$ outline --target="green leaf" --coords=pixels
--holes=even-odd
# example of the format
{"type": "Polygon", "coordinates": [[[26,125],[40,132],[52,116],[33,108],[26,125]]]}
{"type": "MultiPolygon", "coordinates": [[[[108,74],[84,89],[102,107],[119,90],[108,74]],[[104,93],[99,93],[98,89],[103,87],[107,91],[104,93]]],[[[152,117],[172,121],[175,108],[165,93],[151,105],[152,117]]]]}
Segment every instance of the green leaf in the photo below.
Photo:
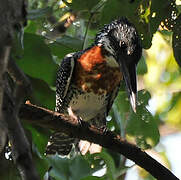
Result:
{"type": "Polygon", "coordinates": [[[70,179],[75,180],[88,176],[90,176],[92,174],[92,170],[90,164],[81,156],[77,156],[79,157],[74,158],[70,165],[69,164],[70,173],[72,178],[70,179]]]}
{"type": "Polygon", "coordinates": [[[71,4],[70,5],[71,9],[75,10],[76,11],[82,11],[80,10],[85,11],[85,10],[89,11],[97,4],[100,2],[97,0],[90,0],[92,1],[88,0],[82,0],[84,1],[80,0],[73,0],[71,4]]]}
{"type": "Polygon", "coordinates": [[[180,99],[181,99],[181,94],[179,91],[178,93],[174,93],[169,105],[169,109],[166,110],[169,111],[173,108],[175,108],[175,107],[180,99]]]}
{"type": "Polygon", "coordinates": [[[63,36],[63,37],[56,39],[56,41],[54,42],[49,44],[48,47],[50,48],[53,55],[58,57],[57,62],[60,63],[60,62],[67,54],[75,52],[80,51],[82,47],[82,43],[84,43],[80,40],[69,36],[63,36]]]}
{"type": "Polygon", "coordinates": [[[105,178],[103,177],[97,177],[93,176],[89,176],[81,179],[79,180],[105,180],[105,178]]]}
{"type": "Polygon", "coordinates": [[[42,180],[49,166],[48,162],[47,161],[45,155],[44,157],[45,148],[47,144],[50,134],[50,130],[34,125],[27,123],[29,122],[23,121],[22,120],[25,131],[32,148],[32,153],[33,159],[35,162],[38,173],[40,176],[42,180]]]}
{"type": "Polygon", "coordinates": [[[156,121],[149,111],[146,108],[146,106],[150,97],[149,93],[145,91],[140,91],[138,94],[138,101],[137,112],[135,113],[131,113],[131,114],[128,121],[126,130],[128,134],[128,135],[133,136],[136,138],[137,145],[144,149],[150,148],[156,145],[159,141],[160,136],[159,133],[158,126],[156,121]]]}
{"type": "Polygon", "coordinates": [[[52,8],[51,7],[47,7],[45,8],[37,9],[33,9],[28,11],[27,19],[32,20],[33,20],[49,16],[51,13],[52,15],[52,8]]]}
{"type": "Polygon", "coordinates": [[[121,0],[113,0],[115,1],[108,0],[105,4],[105,5],[100,16],[101,16],[100,21],[102,25],[105,24],[109,23],[113,20],[117,19],[121,17],[127,17],[136,27],[141,37],[142,42],[142,46],[145,48],[149,48],[151,45],[152,33],[151,35],[149,28],[150,28],[149,21],[148,23],[145,19],[145,16],[142,15],[142,12],[148,11],[150,7],[148,2],[146,7],[144,1],[134,1],[133,3],[129,3],[131,2],[126,0],[119,1],[121,0]],[[141,8],[145,7],[144,8],[144,9],[141,8]],[[112,11],[109,10],[111,9],[112,11]]]}
{"type": "Polygon", "coordinates": [[[50,49],[44,42],[44,38],[40,36],[33,34],[29,33],[25,33],[24,40],[24,53],[23,57],[19,60],[17,60],[17,63],[24,72],[28,75],[35,78],[41,79],[48,83],[50,86],[54,86],[55,84],[55,80],[56,74],[58,67],[59,66],[53,62],[55,61],[53,61],[50,49]]]}
{"type": "Polygon", "coordinates": [[[84,157],[87,162],[88,162],[91,167],[92,173],[100,170],[105,166],[105,162],[102,161],[102,158],[99,157],[99,154],[91,154],[87,153],[84,157]]]}
{"type": "Polygon", "coordinates": [[[152,0],[150,11],[150,15],[149,19],[150,23],[150,32],[153,34],[157,31],[158,27],[162,21],[164,22],[166,18],[169,22],[171,18],[172,20],[173,13],[178,13],[175,3],[173,0],[166,0],[168,1],[162,0],[158,1],[156,0],[152,0]]]}
{"type": "Polygon", "coordinates": [[[69,162],[70,160],[66,158],[61,158],[57,155],[53,155],[55,156],[48,156],[47,159],[49,163],[52,167],[52,170],[50,172],[50,176],[54,177],[57,180],[65,180],[69,179],[70,175],[71,177],[69,170],[69,162]]]}
{"type": "Polygon", "coordinates": [[[33,156],[33,160],[35,161],[36,167],[37,170],[39,175],[40,175],[40,179],[42,179],[43,180],[44,176],[47,171],[49,167],[49,165],[45,157],[41,158],[37,156],[35,156],[37,157],[33,156]]]}
{"type": "Polygon", "coordinates": [[[69,48],[73,49],[75,51],[81,50],[83,41],[79,39],[75,38],[65,35],[63,37],[59,38],[57,38],[55,42],[57,42],[57,43],[69,48]]]}
{"type": "Polygon", "coordinates": [[[107,176],[107,179],[112,180],[116,179],[115,178],[115,175],[116,169],[114,161],[112,157],[103,149],[101,153],[95,154],[92,155],[95,157],[96,157],[96,156],[104,160],[104,161],[106,165],[107,170],[105,176],[107,176]]]}
{"type": "Polygon", "coordinates": [[[126,115],[130,110],[130,103],[129,101],[127,91],[126,93],[124,88],[124,91],[119,91],[118,95],[114,103],[113,109],[113,111],[116,107],[118,113],[117,117],[118,115],[121,119],[125,120],[125,116],[128,116],[126,115]],[[115,108],[114,107],[115,105],[115,108]]]}
{"type": "Polygon", "coordinates": [[[116,132],[114,133],[120,134],[121,130],[121,123],[120,116],[117,114],[119,114],[117,110],[118,109],[113,108],[115,107],[114,103],[113,106],[110,112],[109,113],[109,118],[111,118],[109,122],[108,120],[106,127],[110,130],[116,132]]]}
{"type": "Polygon", "coordinates": [[[124,135],[125,129],[124,129],[126,124],[127,124],[126,129],[126,133],[131,136],[136,138],[137,144],[143,148],[149,148],[156,145],[159,141],[159,135],[158,126],[155,119],[154,118],[151,114],[146,108],[146,107],[150,98],[150,94],[146,91],[142,91],[138,92],[138,100],[137,111],[135,114],[131,109],[131,108],[127,93],[125,91],[121,91],[118,95],[113,106],[113,110],[116,115],[117,113],[117,118],[115,115],[115,119],[117,123],[120,128],[122,135],[124,135]]]}
{"type": "Polygon", "coordinates": [[[139,21],[139,12],[138,10],[141,2],[139,1],[135,1],[132,3],[126,0],[122,0],[122,1],[117,0],[111,1],[113,0],[107,0],[103,8],[101,15],[101,25],[109,23],[113,20],[124,16],[130,19],[138,19],[139,21]],[[136,15],[138,16],[135,16],[136,15]]]}
{"type": "Polygon", "coordinates": [[[38,154],[39,152],[42,158],[44,155],[45,149],[50,135],[50,131],[46,129],[42,128],[38,126],[33,126],[29,124],[26,123],[25,128],[31,131],[32,137],[33,142],[38,150],[38,154]]]}
{"type": "Polygon", "coordinates": [[[57,155],[53,156],[47,157],[48,160],[52,167],[53,167],[51,171],[50,172],[50,176],[54,177],[57,180],[68,180],[66,179],[73,180],[77,180],[91,175],[93,171],[92,170],[89,163],[81,156],[76,156],[75,158],[71,159],[66,158],[62,158],[57,155]]]}
{"type": "Polygon", "coordinates": [[[142,56],[137,66],[137,74],[141,75],[145,75],[143,74],[147,73],[147,66],[145,60],[146,59],[142,56]]]}
{"type": "Polygon", "coordinates": [[[147,49],[151,47],[152,43],[152,39],[153,35],[150,31],[150,22],[146,22],[146,20],[144,18],[140,19],[142,18],[138,19],[136,19],[133,17],[135,16],[131,17],[132,22],[136,27],[137,30],[140,35],[141,40],[142,44],[142,47],[145,49],[147,49]]]}
{"type": "Polygon", "coordinates": [[[30,20],[29,19],[28,24],[25,28],[25,30],[24,28],[25,33],[36,33],[38,26],[36,21],[32,21],[30,20]]]}
{"type": "Polygon", "coordinates": [[[51,51],[53,55],[58,57],[58,62],[59,64],[60,60],[64,58],[67,54],[75,52],[80,51],[82,47],[82,43],[84,43],[80,40],[69,36],[64,36],[61,38],[57,38],[55,42],[48,45],[51,50],[51,51]]]}
{"type": "Polygon", "coordinates": [[[48,85],[48,84],[41,80],[33,78],[30,78],[33,89],[33,93],[32,95],[33,99],[31,99],[31,102],[35,104],[39,104],[43,106],[52,110],[54,110],[55,106],[55,91],[52,90],[48,85]]]}
{"type": "Polygon", "coordinates": [[[128,97],[127,91],[126,93],[125,91],[125,86],[122,82],[121,85],[122,83],[122,88],[124,88],[119,91],[118,95],[115,100],[112,108],[113,112],[113,119],[115,122],[115,128],[116,132],[120,134],[120,135],[124,137],[125,135],[125,127],[128,117],[129,114],[131,109],[130,104],[128,97]]]}
{"type": "Polygon", "coordinates": [[[129,17],[127,16],[131,13],[134,13],[136,9],[137,3],[135,4],[136,3],[132,4],[128,2],[130,1],[123,0],[121,1],[117,0],[111,1],[113,0],[108,0],[105,4],[102,11],[101,16],[101,22],[102,26],[104,24],[110,23],[113,20],[118,18],[122,16],[124,16],[129,17]]]}
{"type": "Polygon", "coordinates": [[[51,50],[51,51],[53,55],[58,57],[58,62],[60,62],[60,60],[64,58],[67,54],[74,52],[75,52],[75,50],[71,48],[65,46],[55,42],[53,43],[52,43],[48,45],[51,50]]]}

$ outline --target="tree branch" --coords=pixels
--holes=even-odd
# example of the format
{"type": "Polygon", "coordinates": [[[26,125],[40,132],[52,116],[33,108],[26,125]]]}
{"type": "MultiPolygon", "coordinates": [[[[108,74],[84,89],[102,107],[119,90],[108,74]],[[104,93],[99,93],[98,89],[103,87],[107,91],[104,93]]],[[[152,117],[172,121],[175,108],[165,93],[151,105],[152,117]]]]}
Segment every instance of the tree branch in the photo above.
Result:
{"type": "Polygon", "coordinates": [[[11,47],[9,46],[0,46],[0,153],[2,152],[6,143],[7,138],[7,134],[5,129],[4,126],[4,121],[2,115],[2,106],[3,102],[4,86],[4,74],[6,71],[7,66],[10,53],[11,47]]]}
{"type": "Polygon", "coordinates": [[[18,117],[19,109],[20,108],[25,96],[30,88],[30,84],[27,78],[22,71],[21,71],[13,60],[14,59],[10,59],[8,65],[8,72],[11,77],[14,81],[15,85],[14,91],[11,90],[8,83],[6,85],[6,90],[5,95],[3,112],[7,130],[9,140],[12,146],[12,151],[13,159],[17,166],[19,170],[21,176],[23,180],[32,180],[30,179],[38,180],[39,178],[34,165],[32,158],[31,152],[31,148],[25,134],[18,117]]]}
{"type": "Polygon", "coordinates": [[[127,158],[133,161],[138,165],[146,170],[152,175],[159,180],[167,180],[165,179],[174,180],[178,180],[178,178],[172,174],[169,170],[139,148],[134,145],[129,143],[118,135],[117,135],[112,132],[107,130],[106,132],[102,129],[97,128],[83,121],[80,123],[75,120],[67,115],[65,115],[40,107],[33,105],[29,102],[28,102],[22,106],[20,110],[19,117],[31,123],[33,123],[42,127],[49,128],[53,130],[58,130],[68,134],[72,137],[78,138],[83,140],[87,140],[94,143],[99,144],[104,147],[119,153],[123,155],[127,158]]]}
{"type": "Polygon", "coordinates": [[[8,96],[6,91],[6,94],[4,94],[3,112],[4,125],[6,128],[6,129],[11,146],[12,150],[13,160],[17,166],[18,169],[20,173],[22,180],[30,180],[34,179],[35,180],[39,180],[38,174],[37,173],[33,162],[31,153],[31,149],[26,137],[23,129],[16,114],[15,108],[15,104],[13,100],[12,101],[13,97],[9,98],[6,96],[8,96]]]}

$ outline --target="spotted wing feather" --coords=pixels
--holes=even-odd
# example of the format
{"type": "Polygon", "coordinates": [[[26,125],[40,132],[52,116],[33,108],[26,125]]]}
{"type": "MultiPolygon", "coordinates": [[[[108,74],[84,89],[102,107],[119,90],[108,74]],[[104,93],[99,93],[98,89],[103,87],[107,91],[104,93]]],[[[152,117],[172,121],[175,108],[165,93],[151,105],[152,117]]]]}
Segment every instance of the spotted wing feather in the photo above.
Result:
{"type": "MultiPolygon", "coordinates": [[[[75,65],[75,61],[72,52],[72,54],[67,55],[62,61],[59,69],[57,73],[56,90],[56,109],[54,109],[58,112],[65,113],[67,113],[67,105],[65,105],[65,98],[68,92],[72,78],[72,76],[74,69],[75,65]]],[[[46,148],[46,154],[48,155],[55,154],[56,152],[61,155],[68,155],[70,152],[72,148],[72,145],[75,141],[75,139],[68,136],[67,134],[57,131],[52,134],[49,140],[48,144],[46,148]]]]}
{"type": "Polygon", "coordinates": [[[59,69],[57,74],[56,87],[56,111],[61,112],[67,111],[67,109],[64,109],[64,100],[67,94],[70,85],[71,79],[72,81],[72,76],[75,66],[75,61],[74,56],[73,58],[74,53],[70,54],[68,54],[62,61],[59,69]]]}

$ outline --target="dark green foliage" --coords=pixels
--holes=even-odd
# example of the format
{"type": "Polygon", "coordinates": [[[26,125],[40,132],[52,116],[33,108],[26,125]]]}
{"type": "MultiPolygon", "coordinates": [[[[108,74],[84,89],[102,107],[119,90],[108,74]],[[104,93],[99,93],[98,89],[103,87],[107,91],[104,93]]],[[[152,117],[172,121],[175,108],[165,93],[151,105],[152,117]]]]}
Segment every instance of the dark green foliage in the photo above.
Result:
{"type": "Polygon", "coordinates": [[[174,55],[176,60],[180,67],[181,65],[181,40],[180,42],[181,34],[181,15],[179,15],[176,21],[176,23],[173,30],[173,42],[172,47],[173,45],[174,55]]]}
{"type": "MultiPolygon", "coordinates": [[[[82,49],[85,32],[89,21],[89,28],[86,36],[85,47],[88,47],[94,40],[95,34],[100,30],[102,26],[117,18],[124,16],[134,23],[140,35],[143,48],[146,49],[150,48],[152,44],[152,38],[154,34],[158,29],[161,22],[168,18],[166,26],[169,30],[173,31],[173,40],[172,44],[176,61],[181,67],[181,15],[176,20],[171,18],[171,14],[173,10],[177,17],[180,7],[175,5],[175,1],[169,0],[146,0],[148,1],[135,0],[132,2],[128,0],[72,0],[72,4],[65,1],[67,7],[63,8],[59,8],[58,1],[44,1],[40,0],[36,1],[30,0],[30,5],[28,15],[28,24],[25,28],[24,41],[24,49],[21,47],[20,38],[16,37],[14,42],[13,55],[16,59],[18,65],[30,79],[33,89],[30,99],[32,103],[54,110],[55,104],[55,82],[58,65],[66,54],[78,51],[82,49]],[[50,16],[54,16],[58,21],[62,15],[66,14],[67,12],[71,12],[75,13],[77,18],[74,25],[70,26],[68,30],[65,34],[61,35],[54,39],[51,39],[48,34],[54,26],[47,20],[50,16]]],[[[24,127],[31,135],[31,142],[33,149],[33,154],[36,165],[42,179],[45,174],[52,165],[52,169],[49,172],[50,176],[57,180],[121,180],[120,176],[126,173],[129,168],[125,166],[125,159],[120,155],[104,149],[100,154],[81,156],[79,155],[71,159],[63,158],[56,155],[51,157],[44,156],[44,152],[50,133],[50,131],[25,123],[24,127]],[[91,176],[94,172],[106,168],[106,173],[99,177],[91,176]]],[[[136,115],[132,110],[126,93],[124,84],[122,84],[117,98],[110,113],[109,121],[107,128],[124,137],[129,137],[139,146],[144,149],[151,148],[158,144],[160,136],[158,128],[160,121],[158,115],[153,116],[147,109],[148,102],[152,95],[147,90],[143,90],[138,93],[138,105],[136,115]]],[[[147,67],[144,54],[137,67],[138,74],[143,77],[147,72],[147,67]]],[[[180,96],[177,96],[172,102],[168,109],[173,109],[180,96]]],[[[4,163],[9,165],[8,170],[13,174],[17,174],[8,161],[4,163]]],[[[9,172],[8,175],[0,177],[0,179],[9,180],[9,172]]]]}

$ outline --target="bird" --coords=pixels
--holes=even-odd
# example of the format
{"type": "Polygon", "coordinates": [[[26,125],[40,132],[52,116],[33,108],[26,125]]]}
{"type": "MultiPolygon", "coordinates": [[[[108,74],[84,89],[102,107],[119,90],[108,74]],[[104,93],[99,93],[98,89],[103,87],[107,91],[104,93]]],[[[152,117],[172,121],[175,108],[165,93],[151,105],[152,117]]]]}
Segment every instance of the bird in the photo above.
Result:
{"type": "MultiPolygon", "coordinates": [[[[141,41],[135,26],[124,17],[112,21],[110,24],[105,25],[96,35],[94,43],[89,47],[81,51],[68,54],[63,59],[57,72],[56,85],[56,104],[55,111],[76,117],[80,117],[84,121],[86,121],[95,126],[100,128],[102,127],[106,127],[106,119],[120,88],[120,84],[123,80],[133,111],[136,112],[137,96],[137,80],[136,67],[142,55],[141,41]]],[[[77,149],[85,155],[91,146],[91,143],[73,138],[60,131],[55,131],[50,138],[45,153],[49,155],[57,153],[62,156],[67,156],[71,153],[72,149],[77,149]]]]}

